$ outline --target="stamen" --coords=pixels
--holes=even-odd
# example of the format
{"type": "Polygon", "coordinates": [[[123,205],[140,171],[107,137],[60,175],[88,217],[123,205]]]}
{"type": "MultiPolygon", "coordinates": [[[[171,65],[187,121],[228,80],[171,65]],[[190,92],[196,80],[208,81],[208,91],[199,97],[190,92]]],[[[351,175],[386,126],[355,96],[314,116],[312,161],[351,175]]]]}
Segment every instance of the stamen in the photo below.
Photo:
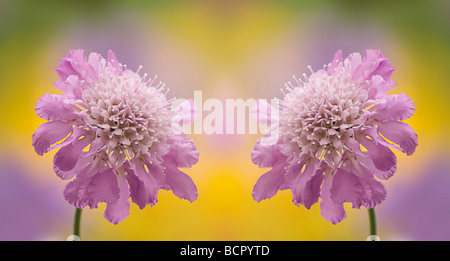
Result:
{"type": "Polygon", "coordinates": [[[137,70],[136,73],[137,74],[139,74],[140,70],[144,67],[141,65],[139,65],[137,70]]]}
{"type": "Polygon", "coordinates": [[[298,87],[300,87],[302,85],[299,79],[297,79],[297,78],[294,74],[293,77],[296,82],[298,87]]]}

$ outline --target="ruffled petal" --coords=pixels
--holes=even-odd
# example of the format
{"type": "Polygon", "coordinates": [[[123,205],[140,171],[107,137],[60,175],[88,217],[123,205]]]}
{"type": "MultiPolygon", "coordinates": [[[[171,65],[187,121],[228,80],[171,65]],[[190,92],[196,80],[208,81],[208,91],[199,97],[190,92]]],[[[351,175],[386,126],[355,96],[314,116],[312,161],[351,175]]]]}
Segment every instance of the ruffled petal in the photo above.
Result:
{"type": "MultiPolygon", "coordinates": [[[[361,53],[355,52],[353,53],[352,53],[345,59],[344,64],[345,67],[347,72],[354,76],[353,77],[354,79],[359,76],[358,72],[357,71],[360,67],[362,63],[361,53]]],[[[360,81],[362,80],[358,80],[356,81],[360,81]]]]}
{"type": "Polygon", "coordinates": [[[127,180],[130,186],[130,194],[133,202],[139,206],[142,209],[149,204],[152,206],[157,203],[157,198],[158,192],[160,188],[159,183],[151,174],[146,172],[144,164],[144,160],[135,158],[130,161],[130,170],[127,176],[127,180]]]}
{"type": "Polygon", "coordinates": [[[54,167],[62,171],[66,171],[70,170],[74,168],[84,148],[88,146],[90,141],[87,137],[85,137],[80,139],[76,139],[71,143],[63,147],[55,154],[54,159],[54,167]]]}
{"type": "Polygon", "coordinates": [[[73,168],[66,170],[62,170],[58,167],[55,163],[53,167],[55,174],[56,172],[57,176],[64,180],[73,178],[76,175],[86,166],[93,161],[91,156],[86,156],[82,155],[77,159],[76,163],[73,167],[73,168]]]}
{"type": "Polygon", "coordinates": [[[95,163],[92,163],[83,167],[77,174],[76,178],[68,183],[65,187],[63,193],[65,200],[77,208],[83,208],[87,206],[88,202],[86,194],[87,190],[87,186],[92,179],[94,175],[98,169],[95,163]]]}
{"type": "Polygon", "coordinates": [[[58,88],[64,92],[64,96],[71,99],[82,99],[82,91],[85,87],[85,86],[89,84],[79,79],[80,78],[76,75],[69,75],[66,80],[58,79],[54,84],[54,86],[58,88]]]}
{"type": "MultiPolygon", "coordinates": [[[[300,172],[303,166],[302,164],[293,164],[294,166],[288,169],[288,172],[293,171],[297,172],[296,178],[289,185],[293,195],[293,203],[298,206],[303,205],[308,209],[317,202],[320,195],[320,187],[323,179],[322,170],[319,170],[320,161],[316,159],[311,162],[307,163],[303,173],[300,172]]],[[[290,176],[289,172],[287,175],[290,176]]]]}
{"type": "Polygon", "coordinates": [[[373,75],[380,75],[385,81],[391,76],[395,69],[391,65],[391,64],[387,58],[383,56],[382,52],[380,50],[368,49],[366,52],[362,62],[355,71],[353,75],[353,79],[359,82],[362,82],[366,80],[370,80],[373,75]]]}
{"type": "Polygon", "coordinates": [[[353,154],[358,155],[365,155],[363,151],[361,151],[361,147],[359,142],[355,139],[354,138],[350,138],[345,142],[345,146],[347,146],[353,154]]]}
{"type": "Polygon", "coordinates": [[[273,167],[277,162],[282,161],[286,161],[287,157],[280,152],[279,145],[265,145],[261,144],[261,141],[257,141],[256,145],[255,145],[253,150],[251,152],[251,156],[252,162],[262,168],[265,167],[273,167]]]}
{"type": "Polygon", "coordinates": [[[388,122],[383,122],[379,124],[378,129],[383,136],[389,140],[399,145],[402,152],[406,153],[408,156],[414,154],[415,150],[418,145],[418,135],[410,125],[404,122],[394,121],[386,121],[388,122]]]}
{"type": "Polygon", "coordinates": [[[171,145],[171,150],[165,157],[164,155],[164,159],[171,158],[171,161],[173,161],[177,167],[184,167],[188,168],[197,163],[199,158],[199,152],[196,148],[196,147],[192,141],[193,140],[185,140],[181,141],[177,141],[171,145]]]}
{"type": "Polygon", "coordinates": [[[362,189],[362,193],[360,194],[360,198],[353,201],[348,201],[353,203],[353,208],[360,208],[361,205],[367,208],[372,208],[384,201],[387,195],[387,192],[383,184],[375,179],[371,170],[369,170],[366,166],[362,165],[360,161],[352,160],[351,162],[347,161],[347,165],[344,167],[348,172],[353,174],[357,179],[362,189]]]}
{"type": "MultiPolygon", "coordinates": [[[[90,82],[98,80],[98,76],[100,71],[98,71],[101,61],[104,60],[101,56],[95,53],[91,53],[88,60],[85,55],[84,50],[80,49],[74,49],[69,51],[67,55],[60,61],[59,65],[55,69],[60,77],[62,82],[64,82],[71,76],[77,76],[81,80],[90,82]]],[[[62,86],[60,82],[54,85],[58,87],[62,86]]]]}
{"type": "Polygon", "coordinates": [[[59,76],[61,77],[62,81],[64,81],[71,75],[76,75],[81,76],[78,71],[78,66],[76,66],[80,63],[85,63],[87,62],[84,54],[84,50],[82,49],[73,49],[68,52],[68,53],[60,62],[58,66],[55,69],[59,76]]]}
{"type": "Polygon", "coordinates": [[[92,82],[98,80],[98,76],[100,71],[98,71],[100,62],[104,59],[99,54],[95,53],[90,53],[88,59],[85,57],[84,52],[76,54],[78,56],[71,57],[67,56],[66,59],[70,64],[76,73],[74,75],[78,75],[80,79],[85,81],[92,82]]]}
{"type": "Polygon", "coordinates": [[[56,120],[69,121],[78,118],[82,116],[75,112],[76,108],[72,101],[68,100],[67,98],[62,95],[53,95],[46,93],[42,97],[38,99],[36,103],[35,110],[38,116],[43,119],[51,121],[56,120]]]}
{"type": "Polygon", "coordinates": [[[415,106],[413,100],[403,93],[398,95],[388,95],[377,101],[377,103],[369,110],[374,111],[368,118],[372,119],[377,119],[380,121],[397,120],[401,121],[409,118],[413,115],[415,110],[415,106]]]}
{"type": "Polygon", "coordinates": [[[54,121],[46,122],[40,125],[32,135],[32,144],[37,154],[42,156],[45,153],[53,149],[54,148],[50,148],[51,145],[63,139],[69,135],[72,129],[72,122],[54,121]]]}
{"type": "Polygon", "coordinates": [[[387,195],[387,191],[385,187],[382,183],[370,176],[371,177],[365,178],[367,179],[362,179],[362,183],[368,195],[366,199],[364,200],[363,205],[364,207],[369,208],[367,209],[373,208],[381,203],[385,200],[387,195]]]}
{"type": "Polygon", "coordinates": [[[342,204],[345,202],[352,202],[354,207],[359,208],[362,204],[365,196],[365,192],[361,183],[359,179],[352,173],[342,168],[339,168],[334,175],[333,182],[330,191],[330,196],[336,204],[342,204]]]}
{"type": "Polygon", "coordinates": [[[285,172],[286,172],[285,168],[286,162],[277,162],[270,171],[262,175],[255,184],[253,189],[252,196],[255,201],[260,202],[261,200],[270,198],[276,194],[282,187],[286,187],[285,172]]]}
{"type": "Polygon", "coordinates": [[[105,71],[106,63],[105,59],[99,54],[94,52],[89,54],[88,58],[88,62],[89,68],[87,71],[89,74],[88,78],[92,80],[98,79],[98,75],[105,71]]]}
{"type": "MultiPolygon", "coordinates": [[[[64,172],[70,170],[74,168],[78,160],[80,153],[74,152],[74,144],[70,144],[62,148],[55,154],[54,159],[54,169],[58,169],[60,171],[64,172]]],[[[66,177],[69,178],[71,177],[66,177]]]]}
{"type": "Polygon", "coordinates": [[[153,143],[151,147],[149,149],[148,153],[156,155],[163,157],[170,153],[171,149],[171,145],[164,143],[160,142],[162,143],[153,143]]]}
{"type": "Polygon", "coordinates": [[[397,165],[395,163],[390,169],[383,171],[382,171],[375,167],[375,166],[372,159],[371,159],[370,155],[363,156],[357,155],[357,160],[368,169],[378,178],[383,180],[388,179],[393,176],[397,169],[397,165]]]}
{"type": "MultiPolygon", "coordinates": [[[[378,126],[368,126],[367,129],[361,131],[361,133],[369,137],[375,141],[375,143],[379,143],[384,146],[392,149],[401,150],[399,146],[396,144],[392,143],[388,141],[379,134],[378,126]]],[[[365,152],[361,155],[364,156],[365,156],[366,152],[365,152]]]]}
{"type": "Polygon", "coordinates": [[[114,203],[107,204],[106,209],[104,213],[104,217],[113,224],[117,224],[125,219],[129,214],[130,203],[128,199],[130,197],[130,193],[127,180],[123,173],[116,175],[117,179],[117,183],[120,191],[118,200],[114,203]]]}
{"type": "Polygon", "coordinates": [[[119,190],[117,178],[115,172],[110,168],[109,168],[93,176],[86,188],[86,194],[88,205],[92,208],[97,208],[97,204],[100,202],[105,202],[109,204],[115,203],[119,198],[119,190]]]}
{"type": "Polygon", "coordinates": [[[368,91],[368,95],[369,99],[378,99],[383,98],[387,95],[386,93],[391,89],[396,86],[396,84],[393,80],[389,78],[385,80],[384,78],[379,75],[373,75],[371,79],[368,81],[367,85],[368,91]]]}
{"type": "Polygon", "coordinates": [[[168,162],[164,162],[164,184],[165,186],[162,188],[168,188],[178,197],[182,199],[186,199],[192,202],[196,200],[198,195],[197,188],[191,177],[181,171],[172,163],[168,162]]]}
{"type": "Polygon", "coordinates": [[[332,75],[333,74],[335,69],[338,68],[339,65],[342,64],[343,59],[342,50],[338,50],[335,54],[333,59],[331,63],[329,65],[327,69],[328,74],[332,75]]]}
{"type": "Polygon", "coordinates": [[[320,194],[322,199],[320,203],[321,210],[321,214],[325,219],[333,224],[337,224],[346,218],[346,213],[343,204],[337,204],[331,199],[331,195],[330,191],[333,181],[334,176],[328,173],[324,176],[323,180],[320,194]]]}
{"type": "Polygon", "coordinates": [[[381,171],[390,171],[395,166],[397,161],[394,153],[387,147],[381,144],[362,136],[358,138],[361,143],[367,150],[376,168],[381,171]]]}
{"type": "Polygon", "coordinates": [[[371,72],[372,75],[378,75],[382,76],[385,80],[389,78],[393,73],[395,69],[391,64],[388,58],[384,57],[381,51],[379,50],[371,49],[367,49],[369,50],[366,50],[365,56],[362,63],[366,63],[369,69],[368,71],[370,71],[370,69],[374,69],[371,72]]]}
{"type": "Polygon", "coordinates": [[[107,57],[108,62],[108,66],[113,69],[116,73],[116,74],[121,75],[123,72],[122,67],[118,61],[113,51],[112,50],[108,50],[107,57]]]}

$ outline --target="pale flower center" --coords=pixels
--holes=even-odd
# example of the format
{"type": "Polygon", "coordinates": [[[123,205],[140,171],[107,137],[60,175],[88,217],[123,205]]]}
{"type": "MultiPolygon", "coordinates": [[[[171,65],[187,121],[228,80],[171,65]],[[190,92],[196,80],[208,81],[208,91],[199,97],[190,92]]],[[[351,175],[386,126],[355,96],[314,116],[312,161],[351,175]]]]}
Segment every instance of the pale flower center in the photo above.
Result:
{"type": "Polygon", "coordinates": [[[322,159],[326,153],[333,153],[342,156],[347,140],[353,138],[355,129],[361,128],[365,121],[363,115],[369,104],[367,91],[351,81],[351,75],[343,71],[332,76],[325,73],[316,73],[312,75],[304,81],[297,80],[298,86],[287,85],[288,92],[285,97],[282,103],[281,118],[280,127],[286,142],[296,143],[302,152],[308,153],[312,156],[322,159]]]}
{"type": "Polygon", "coordinates": [[[88,128],[95,129],[96,137],[102,139],[106,148],[106,152],[109,156],[114,152],[121,153],[125,153],[128,159],[148,151],[154,143],[160,142],[164,142],[167,134],[170,133],[170,120],[166,120],[169,115],[168,107],[169,103],[161,91],[163,88],[162,83],[155,87],[151,86],[153,82],[145,81],[137,74],[127,72],[119,76],[108,72],[99,76],[99,81],[83,91],[82,96],[84,102],[83,106],[88,117],[85,121],[88,128]]]}

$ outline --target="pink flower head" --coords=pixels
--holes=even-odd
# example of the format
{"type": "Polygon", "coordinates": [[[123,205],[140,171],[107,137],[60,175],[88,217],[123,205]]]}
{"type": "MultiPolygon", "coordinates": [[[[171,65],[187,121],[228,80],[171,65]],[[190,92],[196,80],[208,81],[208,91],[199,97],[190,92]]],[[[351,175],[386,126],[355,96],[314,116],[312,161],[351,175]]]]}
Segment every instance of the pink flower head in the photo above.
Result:
{"type": "Polygon", "coordinates": [[[413,116],[415,108],[413,101],[405,94],[389,95],[385,93],[396,85],[390,78],[394,70],[389,61],[379,50],[367,50],[364,58],[358,53],[350,54],[344,61],[341,50],[337,52],[332,62],[315,72],[308,77],[304,76],[304,80],[296,79],[296,86],[288,82],[284,99],[280,101],[279,117],[277,125],[263,139],[259,140],[251,153],[253,163],[261,167],[272,167],[270,171],[261,176],[254,186],[253,197],[257,202],[274,196],[278,190],[291,189],[293,196],[293,204],[303,205],[308,209],[320,199],[321,214],[328,221],[335,224],[347,217],[342,203],[350,202],[354,208],[372,208],[381,203],[386,197],[386,189],[378,179],[389,179],[396,170],[396,157],[390,148],[399,150],[409,155],[413,154],[418,144],[418,136],[411,126],[401,121],[413,116]],[[273,139],[271,132],[277,131],[278,142],[266,142],[265,139],[273,139]]]}
{"type": "Polygon", "coordinates": [[[33,145],[37,154],[42,155],[51,150],[60,148],[54,157],[54,170],[61,179],[74,179],[67,184],[64,190],[64,197],[71,204],[78,208],[96,208],[99,202],[106,202],[105,218],[115,224],[124,220],[129,214],[129,196],[141,209],[148,205],[155,205],[159,189],[172,190],[175,195],[193,202],[197,197],[197,188],[190,177],[177,168],[188,167],[198,162],[199,153],[191,140],[187,140],[185,134],[173,123],[180,119],[179,111],[170,109],[173,100],[167,100],[162,82],[154,86],[155,78],[147,80],[146,74],[142,77],[136,72],[131,71],[117,61],[113,52],[109,50],[107,59],[96,53],[91,53],[87,59],[83,50],[72,50],[61,61],[56,70],[60,78],[54,85],[63,91],[62,95],[45,94],[37,101],[35,109],[38,116],[48,121],[39,126],[33,135],[33,145]]]}

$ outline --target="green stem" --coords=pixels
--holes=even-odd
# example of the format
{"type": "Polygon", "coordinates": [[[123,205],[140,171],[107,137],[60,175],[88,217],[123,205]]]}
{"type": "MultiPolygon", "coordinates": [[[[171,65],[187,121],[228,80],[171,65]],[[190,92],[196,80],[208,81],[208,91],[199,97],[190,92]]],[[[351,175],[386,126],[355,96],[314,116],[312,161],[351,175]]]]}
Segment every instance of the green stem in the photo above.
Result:
{"type": "Polygon", "coordinates": [[[73,230],[73,235],[77,236],[81,238],[80,235],[80,229],[81,219],[82,209],[76,208],[75,211],[74,219],[73,230]]]}
{"type": "Polygon", "coordinates": [[[370,235],[377,235],[376,219],[375,214],[375,209],[373,208],[369,209],[368,210],[369,217],[370,229],[370,235]]]}

